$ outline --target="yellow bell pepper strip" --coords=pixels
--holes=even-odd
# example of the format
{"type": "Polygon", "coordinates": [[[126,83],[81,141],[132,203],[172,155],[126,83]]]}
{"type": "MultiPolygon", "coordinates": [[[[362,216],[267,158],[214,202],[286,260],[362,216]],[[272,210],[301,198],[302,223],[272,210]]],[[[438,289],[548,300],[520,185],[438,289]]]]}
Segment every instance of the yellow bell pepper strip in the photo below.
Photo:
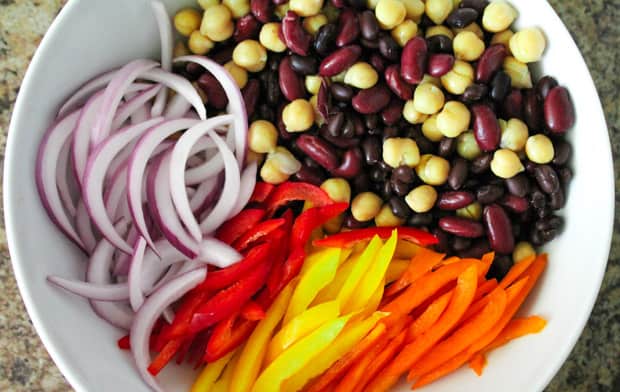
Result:
{"type": "Polygon", "coordinates": [[[345,262],[351,257],[353,253],[353,249],[351,248],[344,248],[346,249],[341,249],[341,251],[339,265],[341,265],[345,262]]]}
{"type": "Polygon", "coordinates": [[[221,377],[215,384],[211,390],[211,392],[228,392],[232,379],[233,372],[237,362],[239,358],[238,353],[238,349],[227,365],[221,377]]]}
{"type": "Polygon", "coordinates": [[[274,337],[269,344],[265,360],[268,365],[274,360],[285,350],[297,341],[306,336],[324,324],[337,318],[340,312],[339,301],[330,301],[310,308],[292,319],[290,322],[286,323],[274,337]]]}
{"type": "Polygon", "coordinates": [[[410,263],[409,259],[394,258],[390,263],[386,272],[385,279],[387,284],[397,281],[403,274],[407,269],[410,263]]]}
{"type": "Polygon", "coordinates": [[[268,310],[264,319],[260,321],[248,339],[244,347],[239,356],[239,360],[234,369],[231,383],[229,387],[229,392],[245,392],[249,390],[254,383],[259,373],[267,349],[267,345],[275,329],[280,322],[285,312],[293,292],[296,281],[294,280],[283,289],[268,310]]]}
{"type": "Polygon", "coordinates": [[[206,365],[192,386],[190,392],[210,392],[226,366],[228,364],[235,353],[235,351],[232,351],[216,361],[206,365]]]}
{"type": "Polygon", "coordinates": [[[291,346],[286,350],[273,362],[266,368],[256,381],[252,389],[253,392],[280,392],[282,382],[289,378],[302,369],[315,359],[323,351],[333,343],[346,325],[351,316],[347,315],[329,322],[291,346]]]}
{"type": "Polygon", "coordinates": [[[353,269],[357,260],[359,259],[359,255],[357,255],[341,264],[337,271],[336,275],[332,282],[320,291],[313,302],[314,305],[333,300],[335,300],[353,269]]]}
{"type": "Polygon", "coordinates": [[[382,283],[389,264],[392,259],[395,250],[397,239],[397,230],[394,230],[391,236],[388,240],[378,252],[374,262],[368,269],[359,283],[355,290],[355,295],[342,307],[343,313],[347,313],[364,308],[364,307],[377,289],[382,283]]]}
{"type": "Polygon", "coordinates": [[[355,264],[337,297],[345,314],[344,307],[350,300],[356,288],[378,253],[381,246],[382,246],[382,242],[378,236],[375,236],[370,242],[359,258],[355,262],[355,264]]]}
{"type": "Polygon", "coordinates": [[[306,256],[302,267],[300,271],[300,275],[304,275],[307,271],[317,263],[325,258],[325,257],[333,252],[332,248],[323,248],[315,252],[311,253],[306,256]]]}
{"type": "Polygon", "coordinates": [[[340,248],[332,248],[327,251],[324,256],[308,269],[305,273],[301,275],[299,282],[294,292],[284,318],[284,324],[288,323],[293,318],[305,311],[312,302],[320,290],[332,281],[335,276],[340,258],[340,248]]]}
{"type": "Polygon", "coordinates": [[[383,281],[375,291],[369,299],[363,310],[361,312],[359,318],[363,319],[373,314],[379,307],[383,297],[385,286],[385,281],[383,281]]]}

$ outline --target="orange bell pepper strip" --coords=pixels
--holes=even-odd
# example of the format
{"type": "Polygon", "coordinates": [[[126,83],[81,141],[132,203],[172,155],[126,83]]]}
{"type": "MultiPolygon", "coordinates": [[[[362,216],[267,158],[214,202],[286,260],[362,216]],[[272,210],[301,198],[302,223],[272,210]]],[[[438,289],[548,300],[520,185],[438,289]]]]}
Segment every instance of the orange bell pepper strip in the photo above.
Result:
{"type": "Polygon", "coordinates": [[[463,351],[452,358],[443,364],[429,372],[418,378],[412,387],[412,389],[420,388],[429,384],[447,375],[460,368],[467,360],[467,352],[463,351]]]}
{"type": "Polygon", "coordinates": [[[357,390],[358,385],[367,369],[371,363],[386,347],[389,342],[387,339],[380,339],[366,355],[358,359],[349,369],[344,376],[338,383],[334,389],[334,392],[352,392],[357,390]]]}
{"type": "MultiPolygon", "coordinates": [[[[458,277],[454,293],[446,310],[432,328],[404,347],[397,357],[369,384],[367,391],[386,391],[396,383],[401,375],[411,367],[415,362],[432,348],[460,319],[470,305],[477,287],[478,275],[478,270],[476,266],[468,263],[469,265],[458,277]]],[[[458,263],[444,267],[436,272],[458,265],[458,263]]],[[[411,290],[414,286],[413,283],[407,291],[411,290]]]]}
{"type": "Polygon", "coordinates": [[[505,289],[523,274],[537,258],[533,255],[523,259],[519,262],[513,265],[503,279],[499,282],[499,286],[505,289]]]}
{"type": "Polygon", "coordinates": [[[487,361],[484,355],[480,353],[476,353],[473,357],[469,359],[469,367],[479,376],[481,376],[486,365],[487,361]]]}
{"type": "Polygon", "coordinates": [[[495,258],[495,254],[494,252],[491,252],[484,254],[481,259],[481,262],[483,267],[481,271],[480,270],[479,281],[481,282],[484,280],[495,258]]]}
{"type": "Polygon", "coordinates": [[[386,272],[385,279],[386,277],[386,284],[392,283],[398,280],[404,273],[407,269],[411,260],[405,259],[394,258],[390,263],[386,272]]]}
{"type": "Polygon", "coordinates": [[[396,248],[395,253],[395,257],[410,260],[415,256],[421,247],[409,241],[403,239],[399,239],[396,248]]]}
{"type": "Polygon", "coordinates": [[[365,387],[394,357],[401,349],[404,344],[406,344],[406,340],[408,331],[405,329],[390,341],[384,349],[376,356],[374,358],[368,366],[356,386],[356,390],[363,391],[365,387]]]}
{"type": "Polygon", "coordinates": [[[216,361],[206,365],[192,386],[190,392],[210,392],[224,370],[224,369],[230,361],[235,353],[235,351],[233,351],[216,361]]]}
{"type": "Polygon", "coordinates": [[[498,285],[497,279],[493,278],[493,279],[488,280],[481,284],[479,286],[474,297],[474,303],[481,299],[483,297],[488,294],[495,289],[498,285]]]}
{"type": "Polygon", "coordinates": [[[377,256],[382,245],[382,242],[378,236],[375,236],[366,247],[364,251],[360,254],[359,258],[354,259],[355,263],[337,296],[337,300],[339,301],[344,312],[345,307],[351,299],[355,290],[369,269],[370,266],[377,256]]]}
{"type": "Polygon", "coordinates": [[[453,290],[445,294],[444,294],[432,302],[420,316],[412,323],[408,326],[407,342],[411,342],[412,340],[428,330],[432,326],[436,323],[446,308],[453,294],[453,290]]]}
{"type": "Polygon", "coordinates": [[[516,318],[511,320],[497,337],[489,344],[484,349],[485,353],[505,344],[514,339],[524,336],[524,335],[538,333],[544,329],[547,323],[546,320],[538,316],[531,316],[523,318],[516,318]]]}
{"type": "Polygon", "coordinates": [[[396,294],[407,287],[412,283],[432,270],[437,265],[441,262],[445,256],[445,254],[438,253],[426,248],[420,248],[417,254],[412,259],[405,273],[387,290],[386,295],[391,296],[396,294]]]}

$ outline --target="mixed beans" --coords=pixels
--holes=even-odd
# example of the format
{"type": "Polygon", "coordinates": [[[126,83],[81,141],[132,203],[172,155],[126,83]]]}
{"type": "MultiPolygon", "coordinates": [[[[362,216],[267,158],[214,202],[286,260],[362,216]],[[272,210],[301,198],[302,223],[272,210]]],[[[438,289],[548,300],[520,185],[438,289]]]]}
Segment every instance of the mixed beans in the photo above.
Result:
{"type": "MultiPolygon", "coordinates": [[[[428,228],[440,239],[439,250],[464,257],[478,257],[492,249],[498,254],[492,273],[501,277],[514,262],[556,237],[564,222],[555,212],[563,208],[572,172],[568,165],[572,147],[563,135],[574,125],[575,113],[568,91],[549,75],[534,81],[528,65],[541,59],[547,43],[539,28],[510,29],[518,13],[507,1],[465,0],[227,0],[198,0],[204,11],[184,9],[173,20],[178,32],[189,39],[176,45],[176,55],[189,51],[208,56],[225,65],[242,90],[250,120],[249,138],[250,158],[261,162],[260,178],[275,185],[291,179],[320,185],[334,200],[351,203],[349,212],[327,225],[327,231],[368,226],[408,225],[428,228]]],[[[227,97],[215,78],[190,64],[177,70],[199,86],[206,104],[216,110],[226,108],[227,97]]]]}

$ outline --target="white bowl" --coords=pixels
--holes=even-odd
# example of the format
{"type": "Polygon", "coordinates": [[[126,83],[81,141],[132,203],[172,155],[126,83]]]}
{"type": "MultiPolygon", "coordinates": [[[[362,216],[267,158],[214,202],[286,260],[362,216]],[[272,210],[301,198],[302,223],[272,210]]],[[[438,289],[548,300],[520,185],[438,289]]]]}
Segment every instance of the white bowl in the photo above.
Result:
{"type": "MultiPolygon", "coordinates": [[[[33,323],[55,362],[74,388],[79,391],[147,391],[134,368],[130,356],[116,347],[116,341],[123,333],[107,325],[94,314],[86,301],[49,285],[44,279],[50,274],[79,278],[84,275],[84,258],[52,225],[40,203],[34,181],[35,154],[42,135],[62,102],[78,86],[93,76],[135,58],[146,57],[158,58],[158,31],[147,0],[69,1],[55,21],[40,45],[22,85],[12,119],[6,152],[4,187],[4,202],[7,236],[18,285],[33,323]]],[[[614,187],[612,161],[606,125],[597,93],[583,59],[565,27],[549,5],[538,0],[513,1],[520,11],[519,26],[541,26],[548,37],[549,45],[540,70],[553,75],[570,90],[577,112],[577,124],[570,134],[575,150],[573,161],[575,175],[564,214],[567,218],[567,225],[562,235],[545,249],[551,254],[549,266],[536,291],[525,307],[524,313],[543,315],[550,322],[542,333],[518,340],[491,354],[484,374],[480,379],[466,368],[428,387],[427,391],[535,391],[543,389],[566,359],[588,319],[604,273],[610,245],[614,212],[614,187]]],[[[163,378],[171,390],[186,391],[194,376],[170,365],[163,378]]],[[[183,6],[195,4],[195,0],[165,0],[170,12],[183,6]]]]}

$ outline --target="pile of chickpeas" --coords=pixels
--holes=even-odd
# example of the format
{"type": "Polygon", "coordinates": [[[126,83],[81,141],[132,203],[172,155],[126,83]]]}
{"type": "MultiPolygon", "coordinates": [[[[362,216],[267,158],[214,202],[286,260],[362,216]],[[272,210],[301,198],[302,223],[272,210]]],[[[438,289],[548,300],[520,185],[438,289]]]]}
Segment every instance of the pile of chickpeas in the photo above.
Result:
{"type": "MultiPolygon", "coordinates": [[[[568,165],[572,148],[563,135],[574,125],[575,115],[568,91],[549,75],[535,81],[528,65],[540,61],[547,45],[543,32],[535,26],[515,31],[512,26],[519,13],[510,3],[502,0],[227,0],[197,0],[202,9],[183,9],[174,16],[175,29],[185,38],[175,46],[175,55],[190,53],[209,56],[226,67],[242,91],[249,116],[249,158],[260,162],[260,180],[275,184],[290,180],[319,184],[334,200],[350,203],[350,210],[324,228],[329,232],[368,226],[419,226],[432,232],[440,239],[439,250],[452,254],[476,257],[493,249],[498,255],[491,274],[501,277],[510,266],[559,234],[564,221],[555,212],[563,207],[572,173],[568,165]]],[[[228,102],[221,86],[210,74],[190,64],[177,70],[199,87],[206,105],[221,111],[228,102]]]]}

